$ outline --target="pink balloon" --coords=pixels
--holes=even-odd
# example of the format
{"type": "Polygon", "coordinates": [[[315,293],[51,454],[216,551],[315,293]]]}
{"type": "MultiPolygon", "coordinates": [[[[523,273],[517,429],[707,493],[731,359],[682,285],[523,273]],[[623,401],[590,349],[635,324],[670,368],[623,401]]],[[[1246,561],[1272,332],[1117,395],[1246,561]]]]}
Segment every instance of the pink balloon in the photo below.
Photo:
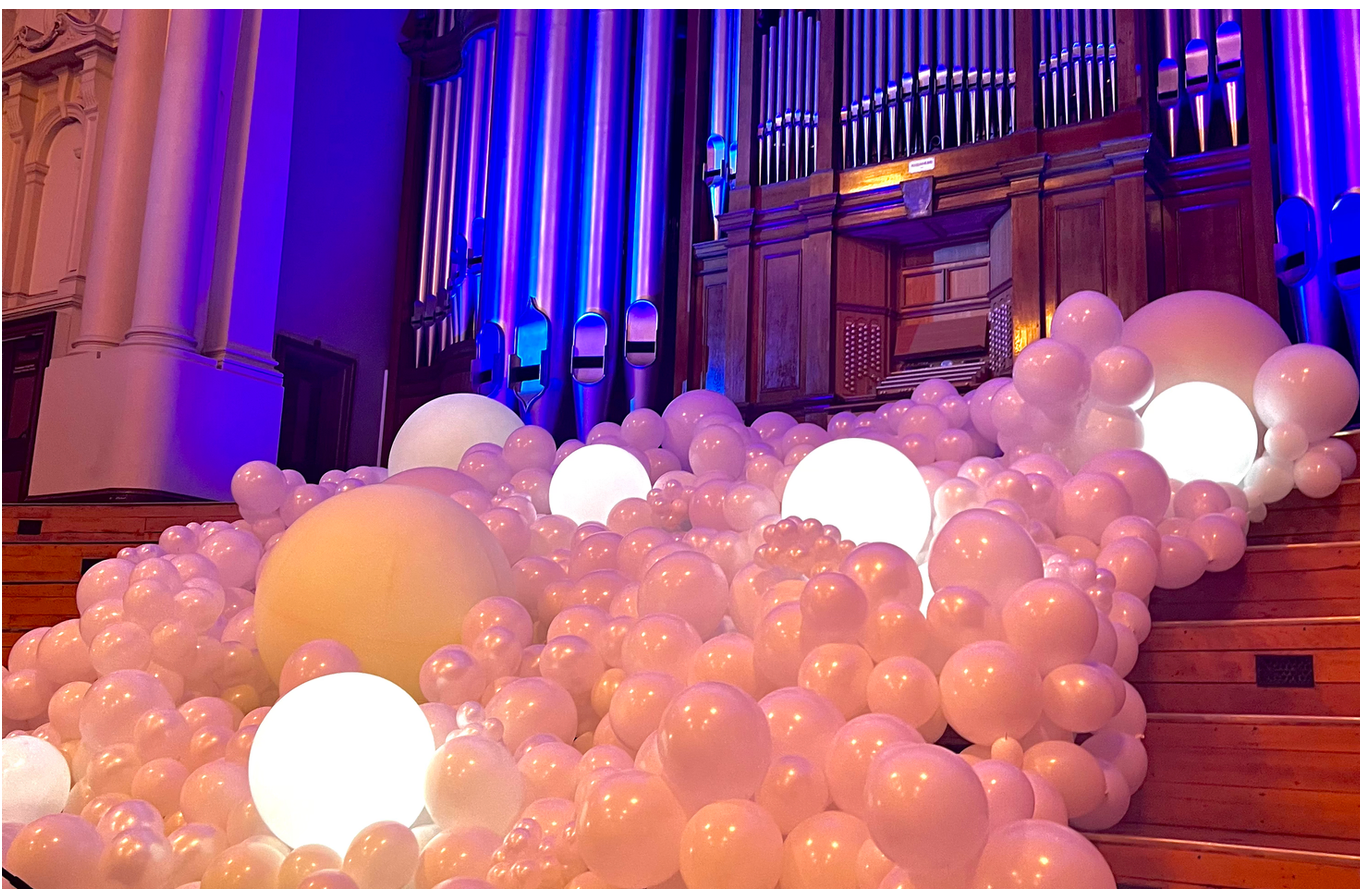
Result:
{"type": "Polygon", "coordinates": [[[706,681],[723,682],[738,687],[753,697],[762,696],[767,692],[763,683],[758,681],[754,666],[754,642],[747,636],[737,632],[714,636],[703,644],[695,654],[686,680],[690,685],[706,681]]]}
{"type": "Polygon", "coordinates": [[[624,640],[622,650],[622,667],[629,673],[644,671],[663,671],[678,679],[686,678],[690,664],[702,641],[695,629],[682,617],[667,613],[653,613],[641,617],[634,623],[624,640]]]}
{"type": "Polygon", "coordinates": [[[1010,645],[997,641],[979,641],[961,648],[945,664],[940,675],[941,706],[949,723],[959,734],[972,742],[987,745],[1002,737],[1021,737],[1033,727],[1042,710],[1042,681],[1032,662],[1010,645]]]}
{"type": "Polygon", "coordinates": [[[640,770],[622,770],[602,778],[587,795],[581,806],[576,827],[577,850],[590,871],[612,886],[640,888],[658,884],[676,873],[680,865],[680,844],[687,817],[665,780],[640,770]]]}
{"type": "Polygon", "coordinates": [[[864,785],[865,814],[870,834],[881,851],[894,862],[929,872],[972,862],[980,855],[988,835],[988,801],[982,782],[965,760],[937,745],[898,745],[885,748],[869,766],[864,785]]]}
{"type": "Polygon", "coordinates": [[[867,651],[877,662],[895,656],[920,656],[925,650],[930,633],[927,623],[918,606],[914,606],[909,602],[887,600],[880,603],[867,619],[860,640],[867,651]]]}
{"type": "Polygon", "coordinates": [[[1109,570],[1114,575],[1116,587],[1146,602],[1157,580],[1159,567],[1159,554],[1162,538],[1158,533],[1157,538],[1158,547],[1154,549],[1145,539],[1128,536],[1113,540],[1103,547],[1096,561],[1098,568],[1109,570]]]}
{"type": "Polygon", "coordinates": [[[1055,530],[1062,535],[1079,535],[1096,542],[1108,524],[1118,518],[1133,512],[1133,503],[1124,486],[1112,475],[1101,472],[1083,472],[1068,479],[1061,487],[1055,530]]]}
{"type": "Polygon", "coordinates": [[[976,590],[994,604],[1000,604],[1024,583],[1043,576],[1042,562],[1035,545],[1023,527],[1003,515],[983,509],[967,509],[954,516],[943,527],[932,545],[928,567],[932,586],[936,590],[951,585],[962,585],[976,590]]]}
{"type": "Polygon", "coordinates": [[[767,720],[760,707],[750,695],[733,686],[716,682],[703,682],[684,690],[674,698],[663,713],[657,731],[657,747],[661,765],[667,780],[687,809],[728,798],[744,799],[753,796],[764,777],[771,756],[771,734],[767,720]]]}
{"type": "Polygon", "coordinates": [[[924,739],[917,730],[894,716],[871,713],[849,720],[837,731],[828,750],[825,763],[829,789],[836,806],[842,810],[861,817],[865,815],[865,783],[873,758],[893,744],[924,744],[924,739]]]}
{"type": "Polygon", "coordinates": [[[1197,581],[1207,568],[1208,558],[1203,549],[1192,539],[1178,535],[1163,535],[1156,584],[1159,588],[1172,589],[1183,588],[1197,581]]]}
{"type": "Polygon", "coordinates": [[[863,648],[853,644],[831,643],[816,646],[808,652],[799,668],[798,677],[799,686],[817,693],[831,701],[842,715],[853,717],[864,713],[868,708],[866,690],[873,667],[873,660],[863,648]]]}
{"type": "Polygon", "coordinates": [[[1112,475],[1122,483],[1132,503],[1132,512],[1158,524],[1164,516],[1171,497],[1169,479],[1159,463],[1147,453],[1133,449],[1120,449],[1101,454],[1092,459],[1082,468],[1082,472],[1100,472],[1112,475]]]}
{"type": "Polygon", "coordinates": [[[1033,580],[1019,589],[1006,603],[1001,612],[1001,618],[1007,641],[1031,660],[1040,673],[1047,673],[1057,666],[1083,660],[1094,645],[1098,630],[1096,609],[1090,598],[1072,584],[1056,579],[1033,580]]]}
{"type": "Polygon", "coordinates": [[[1069,815],[1085,814],[1100,804],[1104,794],[1104,777],[1097,760],[1089,751],[1065,740],[1047,740],[1035,744],[1027,749],[1024,756],[1024,770],[1034,772],[1052,785],[1062,797],[1069,815]]]}
{"type": "Polygon", "coordinates": [[[861,818],[843,812],[827,811],[809,817],[792,830],[784,842],[784,855],[780,886],[784,888],[854,888],[859,854],[870,833],[861,818]]]}
{"type": "Polygon", "coordinates": [[[757,803],[769,812],[778,825],[780,832],[787,835],[802,821],[825,810],[830,803],[830,793],[823,769],[803,756],[790,754],[779,757],[772,762],[755,797],[757,803]]]}
{"type": "Polygon", "coordinates": [[[489,716],[499,719],[504,725],[504,740],[506,747],[513,751],[528,737],[537,733],[553,734],[562,740],[574,740],[577,724],[577,709],[571,695],[560,684],[541,677],[518,678],[506,684],[487,703],[486,711],[489,716]]]}
{"type": "Polygon", "coordinates": [[[680,873],[689,888],[773,888],[780,879],[784,847],[782,834],[773,817],[763,807],[748,801],[730,800],[707,805],[697,811],[685,826],[680,843],[680,873]]]}
{"type": "Polygon", "coordinates": [[[981,855],[973,880],[977,887],[997,888],[1018,886],[1022,877],[1026,888],[1115,888],[1115,881],[1109,866],[1096,848],[1078,832],[1049,820],[1026,820],[1009,824],[993,833],[981,855]]]}
{"type": "Polygon", "coordinates": [[[879,662],[872,670],[866,688],[867,705],[872,712],[892,715],[918,729],[929,721],[939,708],[940,698],[937,677],[926,664],[910,656],[894,656],[879,662]]]}
{"type": "Polygon", "coordinates": [[[802,646],[805,650],[827,643],[853,643],[858,639],[866,620],[869,602],[861,588],[850,578],[840,573],[819,573],[808,580],[799,600],[802,616],[801,635],[802,646]]]}
{"type": "Polygon", "coordinates": [[[771,686],[786,686],[795,684],[803,656],[801,641],[802,612],[798,602],[791,601],[774,606],[759,620],[755,633],[754,665],[759,679],[771,686]]]}
{"type": "Polygon", "coordinates": [[[667,613],[682,617],[704,638],[711,637],[729,607],[730,595],[727,581],[718,565],[700,552],[678,552],[658,560],[644,575],[638,591],[638,609],[640,614],[667,613]]]}
{"type": "Polygon", "coordinates": [[[683,687],[682,683],[668,673],[645,671],[628,675],[620,684],[609,704],[609,721],[621,743],[635,751],[649,735],[657,729],[663,713],[683,687]]]}

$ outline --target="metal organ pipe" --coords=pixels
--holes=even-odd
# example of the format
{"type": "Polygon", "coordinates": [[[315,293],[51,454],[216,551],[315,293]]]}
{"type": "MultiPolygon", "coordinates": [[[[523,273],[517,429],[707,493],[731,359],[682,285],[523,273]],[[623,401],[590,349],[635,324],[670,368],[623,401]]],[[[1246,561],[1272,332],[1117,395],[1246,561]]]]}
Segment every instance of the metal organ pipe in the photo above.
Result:
{"type": "Polygon", "coordinates": [[[1243,67],[1241,30],[1238,10],[1217,10],[1217,26],[1215,32],[1215,49],[1216,71],[1219,82],[1223,85],[1224,107],[1230,130],[1231,143],[1234,147],[1239,144],[1240,115],[1239,104],[1243,67]]]}
{"type": "Polygon", "coordinates": [[[518,410],[517,400],[510,387],[510,358],[519,305],[527,297],[528,269],[524,259],[527,232],[523,213],[529,194],[529,154],[532,141],[532,77],[537,19],[535,11],[514,10],[502,14],[495,71],[490,154],[497,162],[488,186],[488,224],[480,325],[476,338],[476,358],[473,365],[473,384],[484,394],[518,410]]]}
{"type": "Polygon", "coordinates": [[[1209,39],[1211,35],[1211,15],[1208,9],[1187,10],[1188,39],[1185,45],[1185,83],[1187,94],[1192,98],[1192,106],[1200,152],[1207,151],[1207,142],[1212,84],[1211,79],[1212,66],[1209,39]]]}
{"type": "Polygon", "coordinates": [[[624,189],[619,186],[620,179],[626,175],[629,73],[631,61],[630,39],[632,12],[604,10],[591,12],[587,41],[587,71],[589,79],[585,109],[584,167],[582,177],[580,265],[576,293],[576,311],[572,337],[572,373],[578,431],[587,431],[608,416],[617,376],[617,340],[623,302],[621,253],[624,245],[624,189]]]}
{"type": "Polygon", "coordinates": [[[673,51],[674,11],[656,9],[643,11],[638,29],[638,54],[635,98],[631,229],[628,255],[627,302],[623,328],[629,408],[658,408],[658,369],[655,364],[659,352],[661,307],[665,284],[665,253],[669,160],[670,89],[673,51]]]}
{"type": "Polygon", "coordinates": [[[1173,157],[1177,156],[1177,132],[1179,124],[1179,111],[1181,80],[1181,72],[1179,58],[1181,38],[1180,11],[1173,9],[1159,11],[1161,19],[1160,36],[1161,58],[1158,63],[1156,75],[1156,94],[1158,102],[1165,112],[1169,154],[1173,157]]]}
{"type": "Polygon", "coordinates": [[[543,22],[535,66],[535,79],[540,85],[534,112],[536,137],[533,148],[527,261],[532,279],[529,288],[530,305],[515,332],[518,362],[511,371],[518,380],[513,382],[532,422],[554,431],[560,424],[570,376],[570,321],[573,317],[574,266],[572,262],[577,250],[575,204],[580,166],[580,78],[577,64],[585,33],[585,15],[582,11],[555,10],[542,13],[543,22]]]}
{"type": "Polygon", "coordinates": [[[485,188],[488,162],[487,155],[490,121],[492,75],[496,29],[489,26],[466,38],[463,51],[462,90],[459,129],[460,138],[454,156],[453,209],[451,225],[449,261],[450,278],[454,283],[451,299],[452,338],[461,342],[473,332],[481,281],[480,260],[482,253],[482,221],[485,211],[485,188]],[[475,261],[480,267],[475,271],[471,268],[475,261]]]}
{"type": "Polygon", "coordinates": [[[1315,71],[1319,67],[1310,11],[1294,9],[1272,11],[1278,98],[1276,105],[1281,202],[1276,214],[1277,239],[1277,274],[1291,296],[1300,339],[1344,350],[1346,338],[1339,298],[1326,276],[1318,275],[1320,241],[1327,198],[1322,179],[1325,173],[1319,159],[1319,135],[1323,133],[1315,71]]]}

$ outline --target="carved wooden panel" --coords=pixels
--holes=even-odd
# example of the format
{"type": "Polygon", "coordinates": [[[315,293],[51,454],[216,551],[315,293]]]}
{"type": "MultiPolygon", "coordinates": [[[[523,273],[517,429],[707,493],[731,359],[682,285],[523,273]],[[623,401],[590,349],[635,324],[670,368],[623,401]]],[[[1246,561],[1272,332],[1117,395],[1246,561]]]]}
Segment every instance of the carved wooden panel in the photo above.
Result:
{"type": "Polygon", "coordinates": [[[801,329],[802,285],[801,252],[795,250],[776,254],[766,254],[761,257],[761,274],[759,283],[762,313],[762,347],[760,355],[760,382],[763,391],[796,391],[801,384],[800,372],[802,357],[801,329]]]}
{"type": "Polygon", "coordinates": [[[1058,301],[1076,291],[1089,289],[1103,292],[1107,291],[1105,247],[1105,200],[1096,200],[1079,204],[1055,207],[1055,236],[1057,243],[1058,264],[1055,270],[1058,301]]]}
{"type": "MultiPolygon", "coordinates": [[[[1165,261],[1164,293],[1195,289],[1213,289],[1253,299],[1260,284],[1256,283],[1250,183],[1169,197],[1162,201],[1162,233],[1165,261]]],[[[1266,284],[1274,286],[1273,278],[1266,284]]]]}
{"type": "Polygon", "coordinates": [[[705,280],[701,305],[703,309],[704,329],[703,343],[699,347],[701,361],[704,367],[703,388],[721,393],[725,391],[726,367],[726,340],[725,305],[727,293],[727,285],[725,279],[716,282],[705,280]]]}

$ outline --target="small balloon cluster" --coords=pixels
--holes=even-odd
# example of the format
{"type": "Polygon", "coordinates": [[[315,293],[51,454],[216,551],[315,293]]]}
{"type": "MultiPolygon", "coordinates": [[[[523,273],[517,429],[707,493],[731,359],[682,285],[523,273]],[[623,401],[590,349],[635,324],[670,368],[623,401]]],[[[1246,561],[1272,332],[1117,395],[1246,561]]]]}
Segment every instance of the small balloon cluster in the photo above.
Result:
{"type": "Polygon", "coordinates": [[[747,426],[733,402],[707,390],[683,393],[660,414],[645,408],[563,444],[478,396],[441,397],[402,427],[401,467],[331,471],[315,485],[265,462],[247,463],[231,481],[242,521],[177,527],[86,572],[76,593],[81,618],[26,634],[4,671],[6,867],[34,885],[388,887],[805,886],[829,887],[988,886],[1113,887],[1111,870],[1081,833],[1120,822],[1147,772],[1144,705],[1126,677],[1150,631],[1153,587],[1182,588],[1241,560],[1249,521],[1294,487],[1324,496],[1355,469],[1354,450],[1333,435],[1352,415],[1360,389],[1348,364],[1320,348],[1285,345],[1257,311],[1203,292],[1160,299],[1126,321],[1104,296],[1083,292],[1057,307],[1051,332],[1017,356],[1014,373],[962,394],[938,378],[869,414],[836,413],[824,427],[771,411],[747,426]],[[386,674],[419,698],[435,750],[425,775],[425,814],[412,827],[379,813],[343,852],[313,842],[290,849],[255,809],[249,765],[256,732],[280,696],[318,677],[353,671],[386,674]],[[920,514],[922,535],[906,549],[869,535],[842,536],[860,516],[785,517],[790,480],[823,445],[865,440],[886,444],[919,472],[920,501],[894,482],[861,494],[893,515],[920,514]],[[1141,406],[1183,381],[1226,390],[1266,432],[1264,455],[1253,445],[1237,479],[1172,479],[1145,446],[1141,406]],[[614,446],[646,472],[642,487],[593,519],[566,517],[553,494],[563,463],[583,446],[614,446]],[[340,538],[363,553],[346,580],[329,571],[340,538]],[[417,536],[369,529],[380,504],[417,536]],[[266,651],[298,627],[308,632],[273,658],[266,651]],[[459,597],[454,626],[429,636],[459,597]],[[359,614],[384,624],[379,636],[354,621],[359,614]]]}

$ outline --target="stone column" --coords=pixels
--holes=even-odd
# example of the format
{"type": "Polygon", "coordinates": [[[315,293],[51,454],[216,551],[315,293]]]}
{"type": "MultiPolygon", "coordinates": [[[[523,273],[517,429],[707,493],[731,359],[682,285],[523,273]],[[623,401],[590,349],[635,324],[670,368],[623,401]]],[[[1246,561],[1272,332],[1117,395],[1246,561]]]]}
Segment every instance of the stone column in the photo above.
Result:
{"type": "Polygon", "coordinates": [[[148,98],[160,95],[168,19],[166,10],[130,9],[124,12],[109,104],[102,164],[100,168],[80,333],[72,345],[73,351],[101,350],[117,346],[128,331],[132,316],[156,123],[153,102],[148,98]]]}
{"type": "Polygon", "coordinates": [[[176,10],[171,15],[152,155],[132,321],[125,342],[193,350],[197,345],[195,333],[199,295],[200,270],[209,197],[209,181],[220,75],[224,13],[220,10],[176,10]]]}

